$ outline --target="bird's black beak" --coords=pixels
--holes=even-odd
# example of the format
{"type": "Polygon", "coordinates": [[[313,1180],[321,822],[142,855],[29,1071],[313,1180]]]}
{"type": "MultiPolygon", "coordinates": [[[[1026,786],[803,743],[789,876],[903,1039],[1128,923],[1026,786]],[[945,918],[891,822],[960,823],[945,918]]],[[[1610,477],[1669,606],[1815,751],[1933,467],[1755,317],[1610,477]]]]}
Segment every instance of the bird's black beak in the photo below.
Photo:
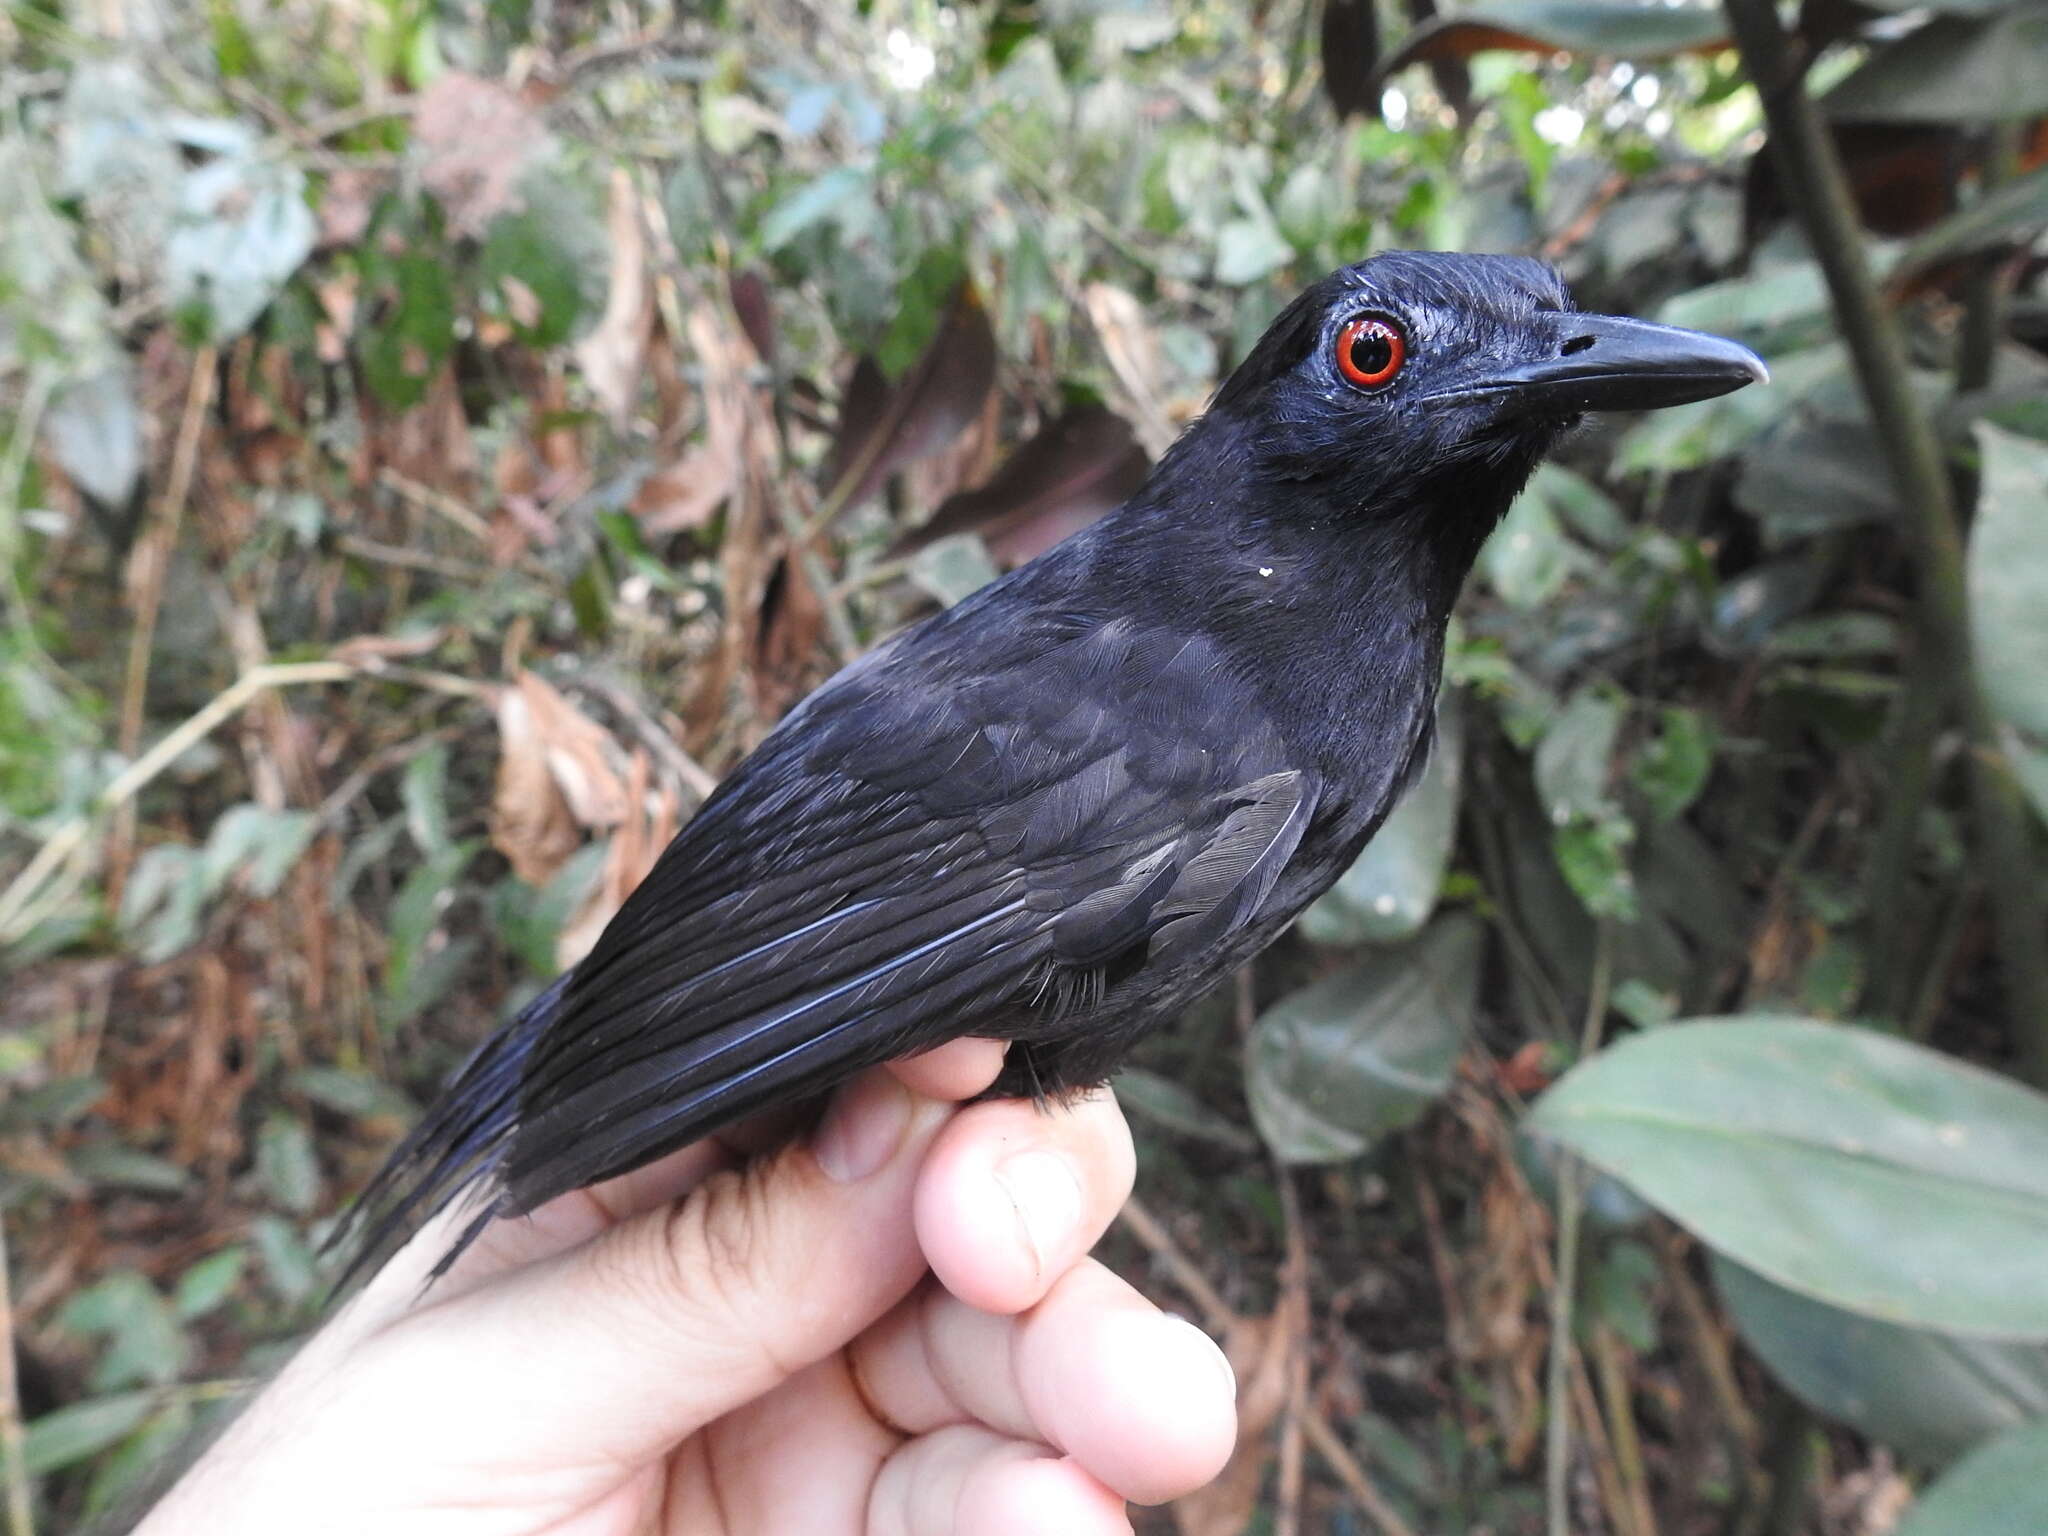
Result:
{"type": "Polygon", "coordinates": [[[1591,410],[1646,410],[1705,400],[1769,378],[1763,361],[1745,346],[1710,334],[1623,317],[1559,312],[1539,317],[1548,331],[1542,355],[1508,364],[1429,398],[1446,401],[1496,399],[1515,415],[1569,415],[1591,410]]]}

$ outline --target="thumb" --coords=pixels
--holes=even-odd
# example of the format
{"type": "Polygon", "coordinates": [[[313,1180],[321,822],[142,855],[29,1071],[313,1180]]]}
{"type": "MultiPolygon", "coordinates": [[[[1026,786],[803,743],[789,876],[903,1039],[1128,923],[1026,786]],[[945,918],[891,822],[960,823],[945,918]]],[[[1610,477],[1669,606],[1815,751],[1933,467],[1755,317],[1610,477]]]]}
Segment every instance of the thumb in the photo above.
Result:
{"type": "Polygon", "coordinates": [[[919,1097],[879,1068],[840,1091],[811,1139],[747,1166],[713,1175],[678,1203],[645,1213],[558,1257],[510,1272],[440,1307],[430,1305],[391,1327],[373,1345],[436,1397],[434,1439],[447,1466],[451,1421],[484,1462],[527,1468],[631,1465],[664,1453],[693,1431],[839,1349],[913,1289],[926,1267],[912,1225],[912,1193],[920,1162],[953,1106],[919,1097]]]}

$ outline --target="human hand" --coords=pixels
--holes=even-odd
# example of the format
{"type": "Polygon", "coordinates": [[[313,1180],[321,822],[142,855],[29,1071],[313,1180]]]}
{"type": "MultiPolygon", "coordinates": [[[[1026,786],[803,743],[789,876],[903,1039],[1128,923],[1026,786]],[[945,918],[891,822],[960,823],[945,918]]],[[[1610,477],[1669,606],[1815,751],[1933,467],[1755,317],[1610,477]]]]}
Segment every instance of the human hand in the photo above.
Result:
{"type": "Polygon", "coordinates": [[[136,1536],[272,1536],[279,1532],[393,1536],[743,1536],[1098,1536],[1130,1530],[1123,1501],[1158,1502],[1195,1489],[1219,1471],[1235,1438],[1234,1389],[1220,1350],[1189,1324],[1163,1314],[1087,1255],[1130,1190],[1134,1161],[1127,1126],[1107,1092],[1047,1113],[1014,1100],[957,1105],[995,1079],[1001,1046],[963,1040],[842,1088],[814,1136],[753,1162],[718,1138],[489,1230],[424,1294],[421,1283],[452,1235],[454,1217],[432,1222],[309,1343],[141,1525],[136,1536]]]}

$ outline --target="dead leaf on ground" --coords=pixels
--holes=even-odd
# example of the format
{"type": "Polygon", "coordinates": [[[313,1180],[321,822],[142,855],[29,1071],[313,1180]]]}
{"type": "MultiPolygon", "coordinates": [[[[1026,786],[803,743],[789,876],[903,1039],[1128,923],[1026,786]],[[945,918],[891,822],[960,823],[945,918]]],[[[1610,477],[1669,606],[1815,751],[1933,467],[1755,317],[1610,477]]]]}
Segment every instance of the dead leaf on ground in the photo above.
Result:
{"type": "Polygon", "coordinates": [[[624,755],[611,737],[538,676],[521,670],[513,685],[498,690],[497,703],[501,755],[489,822],[493,844],[508,859],[519,878],[534,886],[546,882],[581,844],[583,828],[617,826],[626,819],[630,803],[626,786],[613,763],[624,755]]]}
{"type": "Polygon", "coordinates": [[[651,765],[645,752],[636,748],[629,766],[625,788],[629,810],[611,841],[602,870],[580,910],[565,924],[557,942],[557,960],[564,969],[582,960],[632,891],[643,881],[676,832],[680,821],[680,801],[673,787],[651,788],[651,765]]]}
{"type": "Polygon", "coordinates": [[[605,309],[597,325],[575,347],[576,359],[589,386],[617,431],[626,429],[634,413],[654,317],[653,291],[648,280],[646,234],[641,218],[639,195],[628,170],[616,168],[610,180],[607,228],[611,251],[611,268],[605,309]]]}
{"type": "Polygon", "coordinates": [[[985,485],[948,498],[925,524],[898,540],[891,555],[907,553],[942,537],[963,532],[979,532],[1003,565],[1019,565],[1115,508],[1142,485],[1151,463],[1127,421],[1102,405],[1086,404],[1072,407],[1014,450],[985,485]]]}
{"type": "Polygon", "coordinates": [[[949,445],[978,417],[994,384],[997,346],[980,293],[971,281],[960,284],[928,348],[896,386],[881,386],[879,370],[863,358],[843,396],[839,430],[826,461],[826,500],[836,512],[845,511],[876,494],[894,472],[949,445]]]}
{"type": "Polygon", "coordinates": [[[497,215],[514,205],[518,180],[549,140],[539,115],[511,87],[456,70],[441,75],[421,94],[413,121],[413,140],[423,154],[419,181],[441,203],[455,232],[479,238],[497,215]]]}
{"type": "Polygon", "coordinates": [[[1090,283],[1083,292],[1088,313],[1102,341],[1106,357],[1124,395],[1140,441],[1154,458],[1164,453],[1177,436],[1164,401],[1165,389],[1158,340],[1139,301],[1130,293],[1106,282],[1090,283]]]}

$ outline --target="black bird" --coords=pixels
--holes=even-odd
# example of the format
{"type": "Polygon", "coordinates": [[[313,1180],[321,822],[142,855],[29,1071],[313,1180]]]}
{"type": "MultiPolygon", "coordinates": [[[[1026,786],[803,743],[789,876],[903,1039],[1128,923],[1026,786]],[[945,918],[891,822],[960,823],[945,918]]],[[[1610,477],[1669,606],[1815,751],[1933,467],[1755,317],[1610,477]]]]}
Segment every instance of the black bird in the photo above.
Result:
{"type": "Polygon", "coordinates": [[[1355,859],[1426,758],[1448,614],[1477,551],[1541,458],[1586,410],[1652,408],[1709,398],[1766,378],[1761,361],[1732,341],[1629,319],[1578,313],[1550,267],[1520,258],[1394,252],[1330,274],[1289,305],[1129,503],[1029,564],[863,656],[806,699],[712,795],[579,964],[480,1048],[358,1204],[376,1252],[419,1215],[480,1184],[486,1200],[470,1229],[628,1170],[754,1111],[808,1099],[864,1068],[968,1034],[1013,1040],[998,1092],[1054,1096],[1107,1079],[1129,1046],[1269,943],[1355,859]]]}

